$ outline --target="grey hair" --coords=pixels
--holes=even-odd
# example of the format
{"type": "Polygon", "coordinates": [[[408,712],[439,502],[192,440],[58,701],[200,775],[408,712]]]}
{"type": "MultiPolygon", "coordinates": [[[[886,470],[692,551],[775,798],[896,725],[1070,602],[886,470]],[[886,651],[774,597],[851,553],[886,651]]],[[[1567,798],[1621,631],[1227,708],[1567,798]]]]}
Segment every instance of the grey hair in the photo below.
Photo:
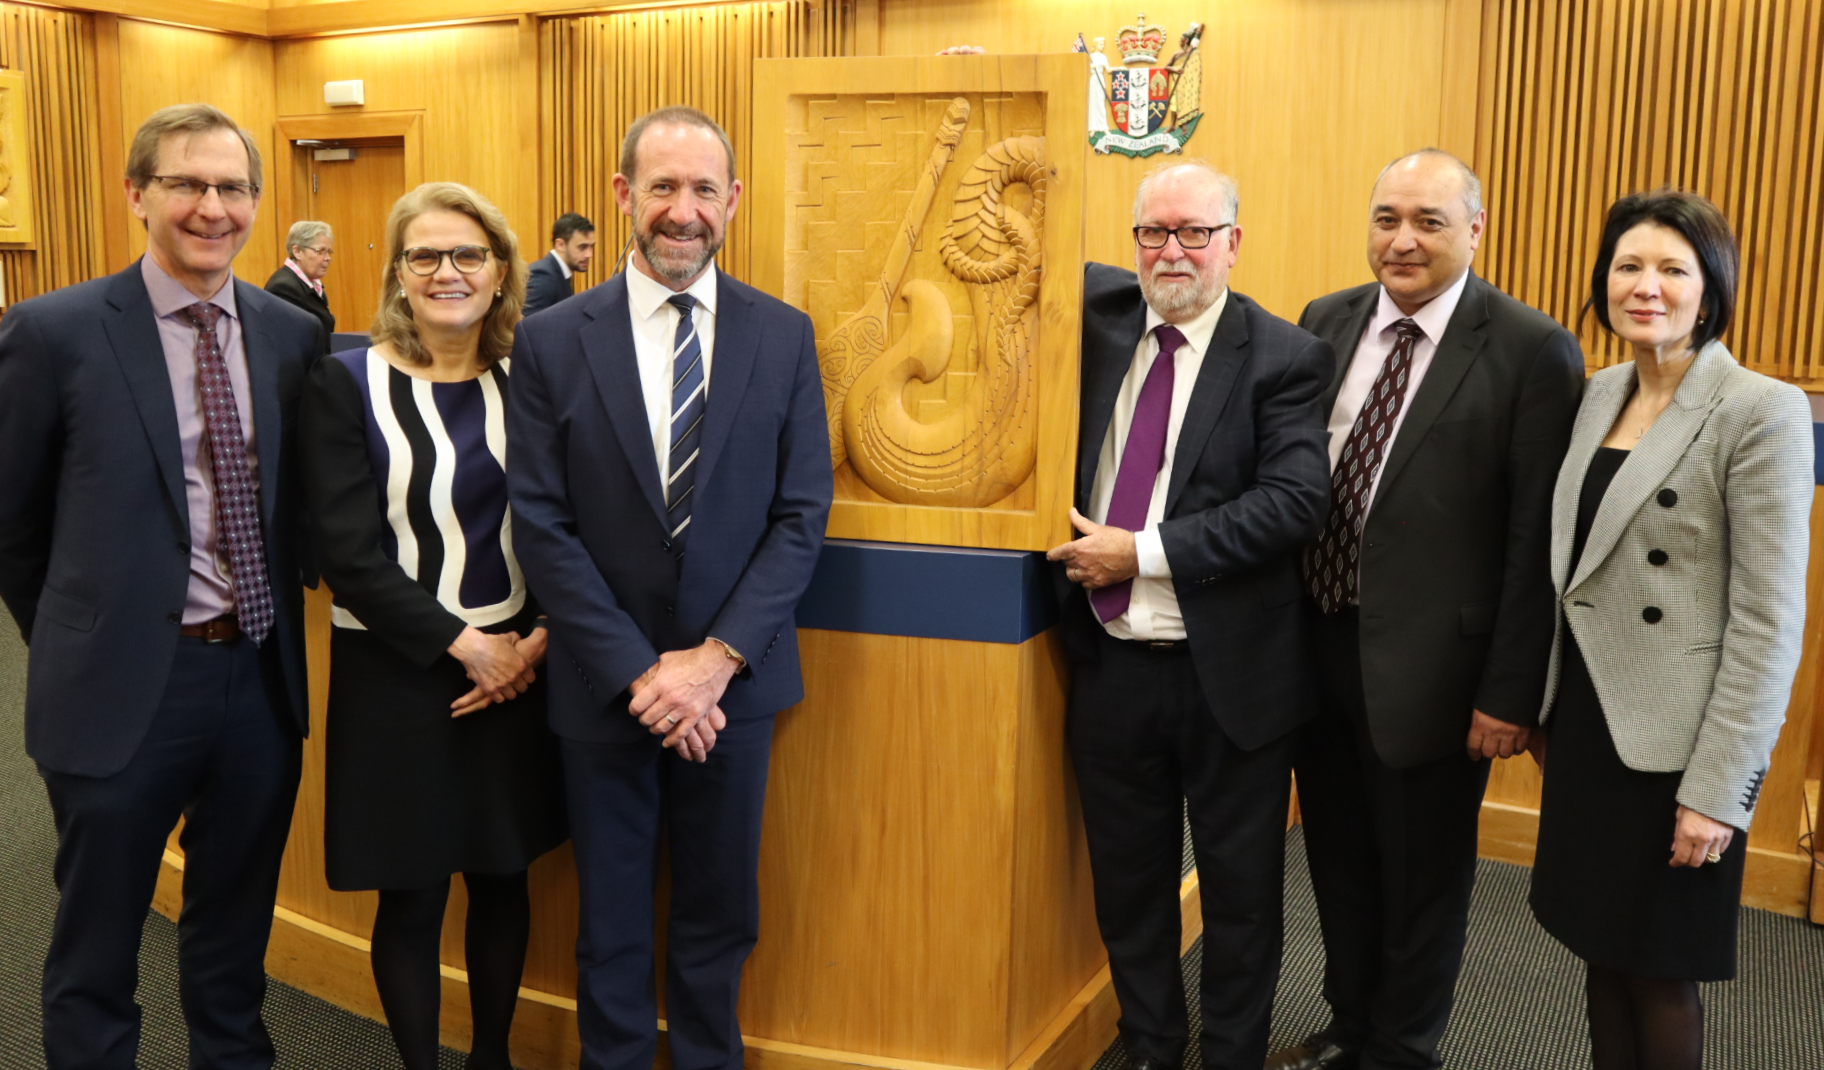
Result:
{"type": "Polygon", "coordinates": [[[1215,177],[1222,206],[1222,218],[1214,222],[1218,225],[1233,225],[1237,221],[1239,202],[1239,191],[1235,180],[1207,161],[1199,157],[1161,162],[1146,173],[1138,183],[1133,204],[1133,223],[1138,226],[1142,206],[1146,196],[1156,179],[1166,171],[1182,167],[1187,167],[1201,170],[1215,177]]]}
{"type": "Polygon", "coordinates": [[[296,248],[309,248],[318,238],[329,237],[333,240],[333,232],[329,224],[319,221],[298,221],[290,227],[286,236],[285,249],[288,256],[296,248]]]}
{"type": "Polygon", "coordinates": [[[1455,165],[1463,184],[1462,200],[1467,210],[1468,219],[1473,220],[1483,209],[1481,184],[1478,176],[1466,163],[1453,154],[1434,147],[1427,147],[1403,155],[1389,162],[1376,177],[1375,189],[1389,171],[1398,164],[1417,157],[1426,156],[1444,159],[1455,165]]]}

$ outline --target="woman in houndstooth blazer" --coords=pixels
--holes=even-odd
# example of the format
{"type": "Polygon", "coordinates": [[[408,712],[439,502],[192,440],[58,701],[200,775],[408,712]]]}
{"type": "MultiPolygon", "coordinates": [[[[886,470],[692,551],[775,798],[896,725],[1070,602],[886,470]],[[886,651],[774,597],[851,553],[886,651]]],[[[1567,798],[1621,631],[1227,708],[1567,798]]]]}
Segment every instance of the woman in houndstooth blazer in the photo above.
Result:
{"type": "Polygon", "coordinates": [[[1813,473],[1812,416],[1802,391],[1739,366],[1719,340],[1732,314],[1738,258],[1728,223],[1712,203],[1694,194],[1666,189],[1622,198],[1610,208],[1592,277],[1590,304],[1602,326],[1631,345],[1634,360],[1596,373],[1586,389],[1554,498],[1551,564],[1561,609],[1535,754],[1546,772],[1531,904],[1542,925],[1588,964],[1587,996],[1595,1070],[1696,1070],[1702,1053],[1702,1010],[1696,982],[1734,977],[1736,920],[1749,823],[1784,714],[1800,652],[1813,473]]]}

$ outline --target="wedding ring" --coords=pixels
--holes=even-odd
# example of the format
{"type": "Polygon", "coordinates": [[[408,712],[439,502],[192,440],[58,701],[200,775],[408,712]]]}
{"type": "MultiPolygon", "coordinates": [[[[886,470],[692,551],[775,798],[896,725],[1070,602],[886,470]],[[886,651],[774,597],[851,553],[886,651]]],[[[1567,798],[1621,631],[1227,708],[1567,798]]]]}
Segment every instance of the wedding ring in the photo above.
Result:
{"type": "Polygon", "coordinates": [[[675,715],[669,715],[664,718],[664,722],[668,725],[673,725],[676,723],[677,719],[675,715]]]}
{"type": "Polygon", "coordinates": [[[1706,854],[1706,859],[1708,862],[1713,864],[1718,863],[1722,860],[1722,854],[1713,851],[1706,854]]]}

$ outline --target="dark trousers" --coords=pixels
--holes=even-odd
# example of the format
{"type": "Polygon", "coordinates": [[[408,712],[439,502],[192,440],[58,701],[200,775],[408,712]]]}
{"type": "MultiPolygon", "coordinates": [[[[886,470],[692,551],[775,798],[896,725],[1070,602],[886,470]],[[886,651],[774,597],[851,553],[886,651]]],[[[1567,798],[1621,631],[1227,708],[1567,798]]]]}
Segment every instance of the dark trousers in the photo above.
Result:
{"type": "Polygon", "coordinates": [[[1098,921],[1121,1010],[1120,1029],[1130,1056],[1178,1064],[1188,1039],[1188,1020],[1179,954],[1182,939],[1178,892],[1182,875],[1183,823],[1187,805],[1200,886],[1204,932],[1201,1046],[1205,1068],[1258,1070],[1265,1058],[1273,996],[1280,966],[1284,839],[1293,735],[1245,752],[1223,734],[1207,705],[1190,656],[1112,639],[1100,633],[1099,660],[1075,666],[1066,728],[1086,826],[1098,921]]]}
{"type": "Polygon", "coordinates": [[[1463,752],[1413,768],[1393,768],[1378,757],[1370,737],[1362,682],[1358,613],[1354,608],[1319,619],[1316,644],[1324,699],[1320,716],[1301,730],[1296,769],[1305,838],[1326,953],[1325,996],[1332,1008],[1337,1041],[1362,1050],[1362,1069],[1441,1067],[1437,1046],[1447,1024],[1464,947],[1476,863],[1478,820],[1490,762],[1469,760],[1463,752]]]}
{"type": "Polygon", "coordinates": [[[680,759],[629,715],[625,717],[624,737],[607,743],[561,740],[579,885],[578,1014],[583,1070],[650,1070],[655,1053],[654,887],[662,827],[670,856],[671,889],[664,990],[671,1065],[677,1070],[740,1070],[744,1051],[735,1011],[742,968],[758,937],[757,867],[773,718],[730,721],[703,765],[680,759]]]}
{"type": "Polygon", "coordinates": [[[59,834],[54,874],[60,896],[43,977],[43,1039],[49,1070],[132,1070],[136,1063],[141,1011],[135,1000],[140,940],[167,837],[182,814],[185,869],[179,931],[179,993],[189,1033],[191,1067],[201,1070],[263,1070],[273,1065],[274,1049],[259,1013],[266,986],[264,963],[279,875],[300,774],[301,748],[296,729],[268,696],[282,694],[276,647],[264,653],[246,638],[222,644],[180,638],[168,683],[150,729],[125,768],[109,777],[79,777],[41,768],[59,834]]]}

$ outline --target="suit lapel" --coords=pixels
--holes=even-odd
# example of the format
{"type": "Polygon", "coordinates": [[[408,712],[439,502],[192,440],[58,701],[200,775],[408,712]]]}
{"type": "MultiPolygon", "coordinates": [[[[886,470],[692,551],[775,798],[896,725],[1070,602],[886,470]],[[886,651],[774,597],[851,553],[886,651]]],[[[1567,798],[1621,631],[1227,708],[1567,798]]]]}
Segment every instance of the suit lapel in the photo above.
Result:
{"type": "Polygon", "coordinates": [[[1086,318],[1083,382],[1083,418],[1079,449],[1076,503],[1080,511],[1087,511],[1099,459],[1123,381],[1130,367],[1146,321],[1145,301],[1137,301],[1131,310],[1112,320],[1098,325],[1086,318]]]}
{"type": "MultiPolygon", "coordinates": [[[[1734,361],[1722,345],[1713,343],[1700,352],[1675,393],[1674,398],[1637,443],[1604,495],[1576,571],[1565,589],[1573,590],[1611,554],[1631,519],[1663,483],[1682,458],[1718,403],[1717,390],[1734,361]]],[[[1613,417],[1597,433],[1598,443],[1613,424],[1613,417]]]]}
{"type": "Polygon", "coordinates": [[[173,389],[154,312],[143,279],[139,262],[135,261],[130,267],[115,276],[106,298],[115,311],[102,322],[133,399],[171,502],[180,516],[188,516],[188,505],[173,389]]]}
{"type": "Polygon", "coordinates": [[[1335,322],[1340,322],[1340,328],[1334,333],[1324,331],[1321,327],[1317,333],[1332,344],[1336,360],[1332,381],[1323,396],[1321,411],[1327,423],[1354,358],[1355,353],[1378,301],[1378,288],[1370,288],[1354,300],[1335,322]]]}
{"type": "Polygon", "coordinates": [[[718,269],[718,306],[714,348],[711,355],[698,480],[699,488],[707,486],[713,477],[716,464],[729,438],[754,366],[761,329],[751,299],[736,293],[718,269]]]}
{"type": "Polygon", "coordinates": [[[1170,517],[1204,446],[1226,404],[1246,358],[1245,347],[1249,340],[1242,299],[1231,290],[1226,305],[1213,333],[1209,350],[1204,357],[1181,424],[1163,515],[1170,517]]]}
{"type": "Polygon", "coordinates": [[[1568,590],[1570,559],[1574,546],[1575,530],[1583,485],[1592,459],[1633,389],[1635,379],[1631,363],[1625,375],[1598,377],[1590,382],[1581,404],[1577,422],[1562,468],[1563,476],[1555,489],[1553,508],[1552,573],[1561,594],[1568,590]]]}
{"type": "Polygon", "coordinates": [[[260,511],[269,532],[274,521],[281,460],[282,434],[276,354],[281,348],[281,339],[274,335],[265,319],[251,313],[258,298],[250,298],[253,287],[237,278],[233,280],[248,373],[255,434],[255,451],[262,477],[259,481],[260,511]]]}
{"type": "Polygon", "coordinates": [[[595,290],[600,296],[584,310],[593,322],[579,333],[583,350],[599,395],[623,451],[655,516],[663,526],[667,515],[660,489],[657,462],[637,363],[625,277],[616,275],[595,290]]]}
{"type": "Polygon", "coordinates": [[[1377,498],[1386,494],[1448,403],[1487,341],[1485,328],[1488,321],[1488,285],[1472,274],[1415,395],[1408,400],[1407,409],[1381,475],[1377,498]]]}

